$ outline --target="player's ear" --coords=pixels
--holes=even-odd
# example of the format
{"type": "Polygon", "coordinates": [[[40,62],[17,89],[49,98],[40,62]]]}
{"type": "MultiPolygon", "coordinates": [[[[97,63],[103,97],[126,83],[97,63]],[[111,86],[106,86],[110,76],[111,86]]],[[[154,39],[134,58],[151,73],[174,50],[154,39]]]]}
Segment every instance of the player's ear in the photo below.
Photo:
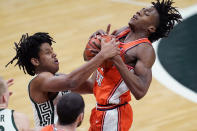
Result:
{"type": "Polygon", "coordinates": [[[7,102],[7,99],[5,95],[3,95],[2,98],[2,102],[5,103],[7,102]]]}
{"type": "Polygon", "coordinates": [[[152,25],[151,24],[148,28],[149,35],[150,34],[151,34],[155,32],[156,32],[156,27],[152,25]]]}
{"type": "Polygon", "coordinates": [[[79,114],[81,115],[78,116],[79,121],[82,121],[84,117],[84,113],[83,112],[79,114]]]}
{"type": "Polygon", "coordinates": [[[36,58],[31,58],[31,62],[34,66],[38,66],[40,64],[38,59],[36,58]]]}

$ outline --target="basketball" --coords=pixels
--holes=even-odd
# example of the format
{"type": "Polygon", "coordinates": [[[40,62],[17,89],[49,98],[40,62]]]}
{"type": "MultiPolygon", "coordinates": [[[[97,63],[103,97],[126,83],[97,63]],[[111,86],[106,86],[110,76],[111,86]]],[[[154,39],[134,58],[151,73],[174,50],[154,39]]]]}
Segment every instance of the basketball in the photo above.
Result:
{"type": "MultiPolygon", "coordinates": [[[[94,37],[90,39],[86,45],[83,55],[85,61],[88,61],[92,59],[101,49],[101,42],[98,38],[94,38],[94,37]]],[[[114,64],[109,60],[107,60],[100,66],[106,69],[108,69],[114,64]]],[[[100,37],[105,38],[105,42],[109,42],[112,38],[114,36],[110,35],[105,35],[100,37]]]]}

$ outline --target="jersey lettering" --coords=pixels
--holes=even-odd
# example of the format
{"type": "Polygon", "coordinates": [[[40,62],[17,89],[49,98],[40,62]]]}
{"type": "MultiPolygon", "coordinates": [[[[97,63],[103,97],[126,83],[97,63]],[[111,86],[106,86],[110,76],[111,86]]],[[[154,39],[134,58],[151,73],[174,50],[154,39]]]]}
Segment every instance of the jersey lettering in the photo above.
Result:
{"type": "Polygon", "coordinates": [[[0,118],[0,122],[4,122],[4,115],[1,115],[0,118]]]}
{"type": "Polygon", "coordinates": [[[101,86],[102,81],[104,77],[103,76],[97,69],[97,74],[96,79],[98,86],[101,86]]]}

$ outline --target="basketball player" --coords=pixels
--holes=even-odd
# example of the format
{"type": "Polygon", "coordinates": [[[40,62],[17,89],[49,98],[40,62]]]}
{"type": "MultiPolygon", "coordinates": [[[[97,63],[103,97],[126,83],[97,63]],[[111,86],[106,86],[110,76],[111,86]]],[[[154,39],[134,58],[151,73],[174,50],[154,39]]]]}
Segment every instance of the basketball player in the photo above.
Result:
{"type": "Polygon", "coordinates": [[[0,76],[0,131],[19,131],[23,130],[25,131],[30,130],[29,127],[29,120],[25,114],[17,112],[13,110],[9,109],[8,108],[9,97],[11,96],[12,92],[9,92],[8,90],[8,86],[11,86],[13,83],[13,79],[8,80],[7,84],[0,76]]]}
{"type": "Polygon", "coordinates": [[[105,43],[103,39],[101,43],[102,50],[90,61],[68,74],[62,74],[60,75],[56,74],[59,69],[59,62],[54,51],[52,47],[51,47],[53,40],[47,33],[43,33],[39,32],[31,36],[23,35],[19,43],[15,43],[16,49],[16,56],[7,64],[13,63],[14,60],[18,60],[17,61],[16,65],[23,69],[24,73],[28,72],[27,73],[32,76],[36,75],[30,82],[28,86],[29,96],[33,106],[34,116],[35,123],[36,129],[40,129],[40,127],[52,124],[57,121],[56,112],[56,104],[59,96],[63,94],[69,92],[65,90],[72,90],[76,92],[83,93],[87,93],[92,92],[92,88],[88,88],[87,84],[93,81],[87,79],[99,66],[105,60],[120,54],[120,50],[116,44],[115,40],[111,40],[109,43],[105,43]]]}
{"type": "MultiPolygon", "coordinates": [[[[173,1],[169,0],[157,0],[156,2],[152,2],[152,6],[142,9],[134,15],[130,20],[127,26],[120,29],[113,33],[120,42],[119,48],[121,49],[121,55],[116,56],[112,58],[114,64],[111,68],[106,71],[105,68],[97,68],[96,82],[93,89],[95,97],[96,97],[97,105],[92,111],[90,122],[91,125],[89,131],[127,131],[130,129],[133,119],[133,115],[131,106],[127,103],[131,100],[130,92],[138,100],[145,96],[149,88],[152,79],[152,75],[151,68],[155,61],[155,52],[152,46],[152,42],[164,37],[167,37],[169,33],[174,26],[176,22],[180,22],[181,18],[180,14],[176,8],[172,6],[173,1]]],[[[106,34],[101,30],[94,33],[93,36],[99,34],[106,34]]]]}
{"type": "Polygon", "coordinates": [[[50,125],[43,128],[41,131],[58,131],[62,130],[69,131],[75,131],[78,126],[80,126],[81,123],[83,119],[84,113],[84,108],[85,106],[83,98],[78,94],[77,93],[73,93],[71,92],[61,97],[57,104],[57,110],[58,120],[57,124],[50,125]]]}

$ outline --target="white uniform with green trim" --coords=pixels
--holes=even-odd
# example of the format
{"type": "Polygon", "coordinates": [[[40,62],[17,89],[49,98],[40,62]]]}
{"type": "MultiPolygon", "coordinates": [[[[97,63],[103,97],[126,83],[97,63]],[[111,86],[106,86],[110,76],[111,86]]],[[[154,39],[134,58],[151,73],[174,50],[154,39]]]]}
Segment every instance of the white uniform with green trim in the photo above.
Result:
{"type": "Polygon", "coordinates": [[[18,130],[14,121],[14,117],[13,114],[14,110],[6,109],[0,109],[0,131],[18,131],[18,130]]]}
{"type": "MultiPolygon", "coordinates": [[[[37,103],[31,98],[30,93],[30,84],[31,82],[35,77],[29,82],[28,89],[28,91],[29,97],[31,101],[32,105],[33,108],[35,129],[40,129],[40,127],[42,127],[52,124],[57,123],[58,118],[56,110],[56,106],[57,102],[61,96],[70,92],[71,92],[70,90],[57,92],[55,96],[49,100],[45,102],[41,103],[37,103]]],[[[58,75],[57,73],[56,75],[58,75]]]]}

